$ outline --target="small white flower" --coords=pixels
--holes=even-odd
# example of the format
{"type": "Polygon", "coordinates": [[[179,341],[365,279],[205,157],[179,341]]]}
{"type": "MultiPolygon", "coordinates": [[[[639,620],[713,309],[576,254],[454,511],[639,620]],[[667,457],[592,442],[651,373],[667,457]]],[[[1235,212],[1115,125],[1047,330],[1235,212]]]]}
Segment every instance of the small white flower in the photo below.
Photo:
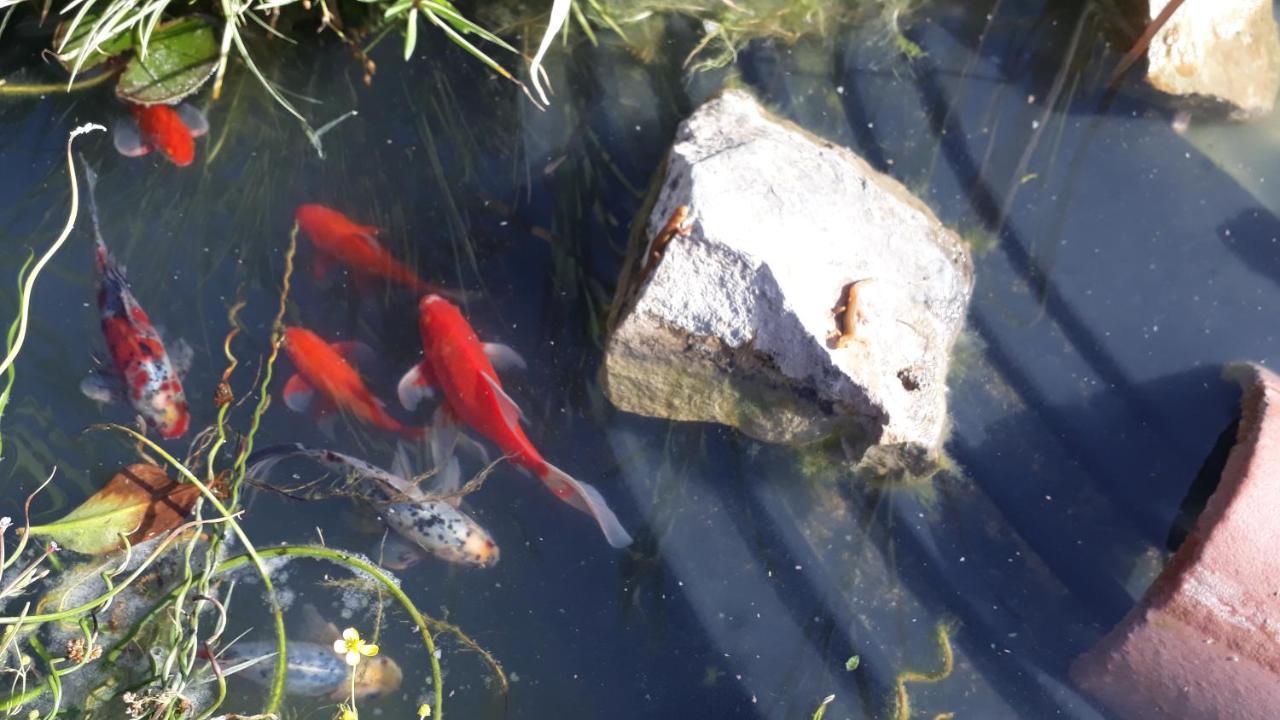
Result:
{"type": "Polygon", "coordinates": [[[334,641],[333,648],[336,653],[344,656],[347,664],[351,666],[356,666],[362,657],[372,657],[378,654],[378,646],[374,644],[367,644],[362,640],[358,631],[353,628],[346,628],[342,634],[342,638],[334,641]]]}

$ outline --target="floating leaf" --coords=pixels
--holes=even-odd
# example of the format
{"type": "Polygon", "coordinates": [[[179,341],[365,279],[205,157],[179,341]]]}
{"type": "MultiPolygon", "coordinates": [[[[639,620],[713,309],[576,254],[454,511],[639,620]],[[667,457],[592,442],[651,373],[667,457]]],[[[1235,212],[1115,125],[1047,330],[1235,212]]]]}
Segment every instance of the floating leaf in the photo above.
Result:
{"type": "Polygon", "coordinates": [[[848,658],[845,665],[846,671],[855,671],[860,665],[860,656],[855,654],[848,658]]]}
{"type": "Polygon", "coordinates": [[[93,555],[103,554],[123,548],[120,538],[125,535],[132,545],[175,528],[182,523],[199,496],[199,490],[195,485],[172,481],[161,467],[148,464],[133,464],[122,469],[100,490],[64,517],[50,524],[30,527],[30,535],[45,536],[62,546],[77,552],[93,555]]]}
{"type": "Polygon", "coordinates": [[[53,49],[61,49],[56,56],[58,60],[68,71],[73,71],[78,61],[80,72],[93,68],[131,49],[134,44],[134,35],[126,29],[117,32],[114,36],[99,40],[95,48],[84,47],[102,16],[91,11],[78,21],[70,20],[61,23],[56,30],[53,42],[53,49]],[[87,56],[80,62],[80,55],[87,51],[87,56]]]}
{"type": "Polygon", "coordinates": [[[145,54],[137,53],[131,58],[119,80],[117,95],[130,102],[141,104],[175,103],[197,91],[216,69],[219,56],[219,47],[212,27],[202,18],[188,17],[159,25],[152,35],[145,54]]]}

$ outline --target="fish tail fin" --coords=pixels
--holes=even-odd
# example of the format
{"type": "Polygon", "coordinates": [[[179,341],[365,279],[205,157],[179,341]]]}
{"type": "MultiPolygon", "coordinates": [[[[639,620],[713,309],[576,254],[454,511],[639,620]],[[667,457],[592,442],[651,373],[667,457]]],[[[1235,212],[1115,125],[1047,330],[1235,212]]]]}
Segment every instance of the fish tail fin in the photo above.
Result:
{"type": "Polygon", "coordinates": [[[255,451],[246,460],[245,476],[251,478],[264,481],[266,477],[278,463],[292,455],[308,452],[308,448],[299,443],[291,443],[269,446],[255,451]]]}
{"type": "Polygon", "coordinates": [[[100,250],[105,251],[106,247],[100,229],[99,213],[96,202],[96,192],[97,174],[82,153],[78,155],[86,178],[87,195],[96,243],[100,250]]]}
{"type": "Polygon", "coordinates": [[[581,511],[592,516],[596,521],[610,545],[616,548],[623,548],[632,544],[632,538],[622,526],[597,489],[590,485],[576,480],[556,467],[548,463],[544,472],[540,473],[540,479],[562,500],[581,511]]]}

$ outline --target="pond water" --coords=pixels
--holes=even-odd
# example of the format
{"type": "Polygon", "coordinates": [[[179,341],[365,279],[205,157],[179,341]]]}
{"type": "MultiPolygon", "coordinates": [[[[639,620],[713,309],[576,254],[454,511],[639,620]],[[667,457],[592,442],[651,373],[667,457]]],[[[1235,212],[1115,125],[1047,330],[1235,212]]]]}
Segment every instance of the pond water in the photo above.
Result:
{"type": "MultiPolygon", "coordinates": [[[[271,68],[281,86],[322,102],[301,107],[320,121],[359,110],[324,136],[324,158],[246,72],[233,69],[220,102],[201,97],[212,127],[190,168],[116,155],[106,134],[84,137],[78,147],[98,170],[103,233],[153,320],[196,350],[186,387],[196,428],[212,422],[229,306],[243,299],[235,391],[247,396],[269,342],[295,207],[317,201],[382,229],[385,244],[429,280],[474,291],[463,310],[482,338],[516,347],[530,367],[503,379],[526,413],[528,434],[549,460],[600,489],[637,541],[627,552],[610,549],[591,522],[509,467],[500,468],[466,504],[503,551],[497,566],[480,570],[427,560],[401,573],[404,590],[423,611],[457,624],[501,662],[512,684],[503,698],[479,656],[442,637],[446,709],[453,718],[807,717],[831,693],[826,718],[892,718],[896,676],[940,669],[938,627],[947,630],[955,667],[943,680],[908,684],[913,718],[1103,718],[1072,686],[1066,667],[1130,609],[1167,557],[1166,536],[1197,470],[1234,414],[1240,391],[1219,377],[1225,361],[1280,362],[1276,202],[1264,167],[1240,163],[1271,146],[1262,130],[1196,120],[1186,136],[1173,131],[1167,106],[1132,77],[1113,98],[1104,91],[1116,54],[1106,46],[1102,13],[1091,3],[1025,1],[927,4],[902,28],[925,54],[907,61],[881,29],[841,29],[793,44],[752,42],[731,66],[690,74],[679,65],[700,38],[692,22],[670,20],[659,61],[641,63],[610,33],[553,53],[548,66],[557,95],[547,112],[434,35],[406,65],[393,42],[373,52],[379,69],[370,88],[342,46],[305,42],[271,68]],[[635,417],[612,410],[600,389],[602,330],[632,221],[680,120],[726,84],[746,86],[780,114],[855,151],[908,186],[975,245],[976,288],[950,385],[952,467],[924,485],[861,484],[815,454],[762,445],[725,428],[635,417]]],[[[2,514],[20,517],[23,499],[57,466],[56,480],[34,505],[37,523],[61,516],[135,456],[127,440],[89,426],[131,420],[123,406],[100,407],[77,390],[101,348],[88,225],[85,218],[40,281],[11,406],[4,418],[2,514]]],[[[0,103],[0,277],[15,278],[28,247],[41,251],[58,234],[69,198],[62,150],[68,130],[83,122],[115,122],[122,108],[107,89],[0,103]]],[[[415,296],[399,288],[312,276],[310,246],[302,240],[285,322],[376,349],[365,374],[374,393],[393,402],[399,376],[420,357],[415,296]]],[[[373,554],[379,540],[343,499],[304,502],[253,490],[242,523],[257,545],[314,542],[373,554]]],[[[306,442],[389,466],[396,438],[348,419],[331,438],[280,400],[292,363],[281,358],[258,443],[306,442]]],[[[430,670],[410,624],[393,614],[379,644],[406,672],[400,691],[361,706],[375,717],[414,717],[430,686],[430,670]]],[[[291,617],[307,602],[340,626],[371,627],[371,616],[324,582],[332,567],[296,564],[284,581],[291,617]]],[[[245,585],[233,597],[231,630],[271,639],[261,587],[245,585]]],[[[232,679],[231,708],[253,711],[262,690],[232,679]]],[[[299,717],[327,717],[332,699],[291,699],[299,717]]],[[[3,317],[16,308],[7,280],[3,317]]]]}

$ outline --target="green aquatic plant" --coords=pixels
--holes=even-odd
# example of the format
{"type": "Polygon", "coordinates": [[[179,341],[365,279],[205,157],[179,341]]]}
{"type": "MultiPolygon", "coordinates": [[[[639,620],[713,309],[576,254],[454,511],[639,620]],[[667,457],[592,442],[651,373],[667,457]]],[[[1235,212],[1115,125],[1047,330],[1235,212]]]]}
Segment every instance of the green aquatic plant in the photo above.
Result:
{"type": "MultiPolygon", "coordinates": [[[[13,523],[0,518],[0,683],[9,678],[7,695],[0,696],[0,714],[49,719],[67,712],[127,713],[139,718],[213,718],[227,697],[226,679],[215,663],[206,670],[201,651],[221,642],[236,581],[230,574],[252,569],[265,594],[275,640],[272,679],[259,711],[262,717],[279,717],[284,697],[288,649],[281,604],[268,565],[304,558],[336,563],[399,604],[418,629],[432,674],[431,717],[444,717],[442,675],[434,636],[448,632],[489,661],[505,692],[506,680],[496,660],[454,625],[422,615],[391,574],[362,557],[339,549],[306,545],[259,549],[244,528],[241,495],[247,476],[246,461],[271,400],[267,391],[279,350],[294,266],[298,229],[294,227],[286,253],[270,345],[248,394],[248,432],[236,433],[229,424],[237,404],[231,387],[240,364],[233,344],[243,331],[238,316],[245,302],[235,302],[226,315],[230,326],[222,345],[227,364],[221,379],[216,423],[198,435],[188,458],[179,459],[137,430],[117,425],[101,426],[123,436],[177,473],[177,489],[194,498],[180,525],[167,515],[159,527],[151,515],[136,523],[138,507],[102,506],[102,498],[92,499],[60,521],[34,528],[26,521],[13,548],[5,544],[13,523]],[[110,551],[81,565],[63,566],[56,542],[29,548],[39,534],[57,538],[86,551],[110,551]],[[111,518],[92,536],[89,518],[111,518]],[[232,536],[241,554],[227,558],[232,536]],[[22,597],[43,590],[40,599],[22,597]],[[140,658],[138,648],[151,648],[140,658]]],[[[10,352],[2,371],[9,372],[27,334],[15,328],[10,334],[10,352]]],[[[53,483],[57,473],[52,473],[26,501],[27,518],[33,501],[53,483]]],[[[26,298],[43,264],[36,263],[23,281],[26,298]]],[[[76,193],[69,138],[67,160],[72,179],[73,216],[64,237],[73,225],[76,193]]],[[[30,304],[20,307],[20,330],[32,324],[30,304]]],[[[384,622],[379,604],[375,626],[384,622]]]]}
{"type": "Polygon", "coordinates": [[[58,237],[27,272],[30,262],[30,257],[19,272],[20,291],[18,300],[19,310],[7,334],[7,352],[0,364],[0,373],[6,374],[5,387],[0,393],[0,419],[8,404],[15,377],[13,367],[26,339],[30,323],[31,299],[36,281],[43,270],[66,242],[75,225],[79,206],[79,188],[72,160],[72,148],[75,138],[93,131],[106,131],[102,125],[86,124],[73,130],[67,139],[66,151],[71,191],[71,203],[66,222],[58,237]]]}
{"type": "MultiPolygon", "coordinates": [[[[314,127],[282,89],[262,71],[262,38],[271,38],[295,43],[281,28],[317,22],[364,56],[396,28],[404,34],[404,59],[410,59],[417,45],[419,23],[425,22],[494,72],[522,87],[523,83],[485,48],[519,54],[509,43],[464,15],[450,0],[363,0],[341,4],[327,0],[269,0],[259,3],[218,0],[213,18],[164,0],[67,0],[59,6],[30,0],[11,0],[1,3],[0,33],[19,8],[39,13],[41,24],[50,13],[59,21],[51,52],[67,69],[70,77],[64,86],[0,82],[0,95],[42,95],[56,88],[67,91],[83,89],[118,78],[116,92],[123,99],[144,104],[177,102],[211,83],[214,100],[220,97],[230,60],[237,57],[265,91],[281,107],[299,121],[318,152],[322,136],[332,123],[314,127]]],[[[568,0],[554,0],[552,16],[539,55],[532,59],[530,70],[539,101],[548,103],[540,62],[562,22],[568,0]]]]}
{"type": "MultiPolygon", "coordinates": [[[[944,620],[935,625],[934,638],[938,655],[938,668],[928,672],[912,669],[904,669],[896,675],[894,682],[894,708],[891,715],[892,720],[909,720],[912,714],[910,699],[907,689],[907,683],[937,683],[949,678],[954,669],[954,655],[951,643],[951,636],[955,630],[952,623],[944,620]]],[[[935,716],[935,720],[945,720],[950,717],[951,713],[942,713],[935,716]]]]}
{"type": "Polygon", "coordinates": [[[886,35],[901,52],[912,59],[923,55],[922,49],[903,34],[899,23],[919,4],[919,0],[741,0],[734,2],[692,3],[681,0],[589,0],[574,4],[575,19],[586,35],[594,41],[591,25],[616,32],[625,39],[642,59],[655,59],[666,41],[650,24],[667,16],[683,16],[698,22],[701,38],[682,60],[682,66],[695,71],[718,69],[732,63],[746,45],[755,40],[774,39],[791,44],[806,36],[826,36],[836,28],[858,22],[876,22],[883,26],[886,35]]]}
{"type": "Polygon", "coordinates": [[[835,700],[836,696],[833,694],[825,697],[816,709],[812,716],[811,720],[823,720],[827,707],[835,700]]]}

